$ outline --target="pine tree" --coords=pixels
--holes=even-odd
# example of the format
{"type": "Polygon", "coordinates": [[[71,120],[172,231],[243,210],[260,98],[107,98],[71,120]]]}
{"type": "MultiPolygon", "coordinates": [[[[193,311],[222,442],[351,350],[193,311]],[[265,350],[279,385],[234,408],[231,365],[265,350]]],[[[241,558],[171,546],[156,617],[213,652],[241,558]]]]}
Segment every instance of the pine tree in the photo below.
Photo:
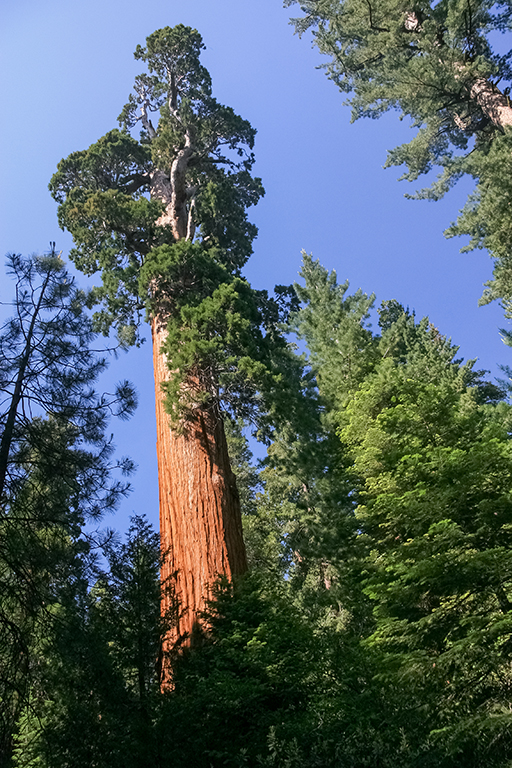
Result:
{"type": "MultiPolygon", "coordinates": [[[[137,403],[134,391],[127,381],[119,384],[113,396],[99,396],[90,386],[106,368],[106,358],[98,356],[90,347],[94,335],[90,321],[85,312],[85,297],[66,270],[63,260],[54,251],[48,256],[27,259],[15,254],[8,256],[7,271],[15,280],[14,316],[5,323],[0,332],[0,382],[3,414],[0,447],[0,498],[15,493],[18,482],[23,482],[25,477],[24,456],[19,443],[30,444],[30,429],[37,429],[40,421],[32,418],[46,416],[65,424],[67,429],[75,428],[79,440],[96,444],[106,460],[112,451],[102,435],[106,421],[111,414],[127,419],[137,403]]],[[[102,511],[95,504],[95,492],[92,486],[87,496],[90,516],[94,516],[102,511]]]]}
{"type": "Polygon", "coordinates": [[[411,197],[439,200],[465,173],[473,176],[477,184],[458,220],[447,232],[448,236],[470,234],[472,242],[462,250],[486,247],[495,261],[494,279],[488,283],[482,299],[486,302],[497,298],[503,300],[507,316],[512,314],[512,282],[510,278],[511,238],[510,234],[512,110],[509,94],[512,76],[508,38],[500,39],[500,33],[510,32],[511,7],[509,0],[496,3],[482,0],[405,3],[395,0],[376,3],[357,0],[285,0],[285,6],[299,4],[304,15],[294,20],[297,32],[301,33],[312,26],[315,46],[330,59],[324,66],[328,75],[349,98],[353,120],[363,117],[377,118],[389,110],[397,110],[402,117],[408,116],[417,130],[413,140],[388,152],[387,166],[407,166],[402,179],[414,181],[437,166],[443,171],[436,182],[411,197]]]}
{"type": "Polygon", "coordinates": [[[88,543],[83,534],[84,521],[94,522],[127,492],[127,485],[111,477],[115,467],[128,474],[132,468],[131,461],[112,462],[113,445],[103,434],[112,412],[127,417],[135,406],[135,395],[129,383],[121,383],[113,396],[98,395],[92,387],[107,363],[90,348],[94,335],[84,307],[84,296],[65,269],[62,259],[53,252],[48,256],[26,259],[14,254],[7,263],[17,283],[13,317],[0,330],[0,374],[2,401],[0,440],[2,495],[0,502],[0,752],[3,763],[9,761],[15,724],[31,693],[37,667],[35,650],[52,630],[55,619],[54,606],[58,604],[82,558],[87,559],[88,543]]]}
{"type": "Polygon", "coordinates": [[[75,561],[73,575],[54,610],[58,617],[35,650],[37,677],[33,684],[29,704],[24,710],[16,743],[14,766],[18,768],[30,768],[41,765],[56,768],[67,766],[100,764],[106,768],[141,768],[148,764],[169,765],[168,761],[162,763],[155,726],[163,701],[160,691],[160,659],[162,638],[168,628],[160,614],[160,574],[161,558],[159,538],[143,516],[134,516],[124,540],[112,535],[103,548],[106,566],[88,573],[84,559],[75,561]]]}

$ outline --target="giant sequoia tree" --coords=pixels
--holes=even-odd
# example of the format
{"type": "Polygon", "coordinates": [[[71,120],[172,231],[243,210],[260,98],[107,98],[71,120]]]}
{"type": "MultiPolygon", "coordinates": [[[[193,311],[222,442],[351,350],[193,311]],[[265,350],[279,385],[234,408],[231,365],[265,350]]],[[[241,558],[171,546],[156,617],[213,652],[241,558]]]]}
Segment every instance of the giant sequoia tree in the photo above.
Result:
{"type": "Polygon", "coordinates": [[[470,234],[472,239],[467,248],[487,248],[495,261],[494,280],[488,284],[483,300],[502,299],[508,316],[512,316],[512,245],[510,209],[511,201],[512,107],[509,96],[512,75],[510,43],[505,33],[511,31],[511,0],[452,0],[407,2],[393,0],[285,0],[285,5],[299,4],[304,15],[294,20],[299,33],[313,26],[315,45],[330,58],[325,67],[328,75],[349,98],[353,120],[363,117],[377,118],[387,111],[396,110],[411,119],[416,132],[413,140],[389,152],[387,165],[407,166],[402,178],[412,181],[436,167],[443,169],[440,177],[432,186],[417,193],[418,198],[438,199],[465,173],[476,179],[477,185],[456,223],[448,230],[447,235],[470,234]]]}
{"type": "Polygon", "coordinates": [[[91,300],[101,305],[95,315],[97,326],[106,333],[114,326],[125,343],[137,343],[140,314],[146,308],[153,335],[162,546],[170,551],[164,576],[174,574],[182,612],[176,637],[189,635],[210,587],[219,574],[229,577],[244,572],[246,565],[238,495],[228,456],[223,421],[226,411],[250,418],[259,403],[258,388],[272,377],[271,349],[275,347],[276,305],[252,290],[239,274],[249,255],[257,229],[247,221],[246,210],[264,193],[259,179],[252,178],[254,128],[211,96],[211,78],[198,59],[203,45],[199,32],[182,25],[157,31],[148,37],[145,47],[138,46],[134,57],[147,65],[147,73],[136,76],[134,89],[119,118],[122,130],[112,130],[85,151],[75,152],[61,162],[49,186],[59,206],[59,223],[71,232],[77,247],[69,255],[86,275],[101,272],[102,285],[93,290],[91,300]],[[139,139],[129,132],[141,123],[139,139]]]}

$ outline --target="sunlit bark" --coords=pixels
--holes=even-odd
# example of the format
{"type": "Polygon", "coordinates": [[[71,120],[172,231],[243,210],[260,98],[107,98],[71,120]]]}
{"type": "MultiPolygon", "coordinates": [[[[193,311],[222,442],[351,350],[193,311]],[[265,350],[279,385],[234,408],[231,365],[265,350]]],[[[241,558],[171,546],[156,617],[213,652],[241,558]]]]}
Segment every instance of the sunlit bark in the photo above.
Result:
{"type": "MultiPolygon", "coordinates": [[[[168,415],[165,411],[162,385],[171,375],[172,365],[160,351],[166,332],[155,319],[152,324],[155,381],[161,541],[163,550],[168,553],[162,573],[163,582],[171,576],[180,608],[180,616],[168,639],[167,651],[189,639],[215,583],[219,576],[230,578],[246,571],[247,564],[242,532],[240,505],[235,478],[230,465],[223,422],[217,407],[195,407],[181,429],[171,429],[168,415]]],[[[199,387],[198,376],[191,376],[186,385],[191,389],[199,387]]]]}

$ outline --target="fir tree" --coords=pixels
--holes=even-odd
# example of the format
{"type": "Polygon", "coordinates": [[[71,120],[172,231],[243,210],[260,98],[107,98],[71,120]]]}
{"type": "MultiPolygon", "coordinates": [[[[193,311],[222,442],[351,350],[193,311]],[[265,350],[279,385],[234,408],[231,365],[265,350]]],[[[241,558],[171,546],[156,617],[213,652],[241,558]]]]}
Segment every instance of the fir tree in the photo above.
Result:
{"type": "MultiPolygon", "coordinates": [[[[509,485],[510,481],[510,411],[502,390],[457,357],[457,349],[425,318],[419,322],[396,301],[384,301],[379,308],[380,334],[371,333],[365,319],[371,298],[347,294],[347,287],[308,257],[303,272],[305,286],[296,287],[304,303],[293,324],[307,340],[311,373],[318,385],[319,429],[315,440],[280,437],[271,450],[280,458],[262,474],[267,478],[266,496],[277,520],[285,521],[284,545],[292,548],[288,573],[291,594],[313,626],[336,629],[327,642],[331,654],[340,642],[357,683],[350,683],[343,665],[333,670],[337,686],[330,718],[323,720],[327,732],[336,726],[344,732],[343,746],[333,735],[338,760],[342,754],[349,765],[506,765],[510,757],[509,722],[506,704],[509,687],[510,601],[509,485]],[[354,684],[351,706],[370,750],[351,751],[354,723],[347,724],[344,686],[354,684]]],[[[325,765],[334,759],[324,752],[325,765]]]]}
{"type": "Polygon", "coordinates": [[[147,764],[168,765],[166,761],[161,762],[155,727],[163,701],[160,692],[161,652],[162,639],[169,626],[160,612],[160,576],[161,556],[159,538],[143,516],[134,516],[124,541],[112,536],[105,545],[106,565],[91,587],[90,577],[80,560],[75,563],[73,579],[53,609],[58,617],[33,653],[37,663],[37,678],[32,686],[29,704],[24,710],[16,743],[14,766],[18,768],[29,768],[40,765],[57,768],[69,765],[89,765],[100,764],[106,768],[141,768],[147,764]]]}
{"type": "Polygon", "coordinates": [[[280,531],[283,564],[301,596],[309,601],[309,607],[313,613],[339,601],[353,601],[345,587],[347,580],[334,577],[331,565],[334,560],[341,562],[340,551],[350,537],[353,524],[353,501],[346,473],[347,462],[336,433],[338,409],[373,369],[378,356],[377,345],[369,325],[369,313],[375,298],[360,291],[350,295],[348,281],[339,286],[335,272],[330,273],[310,256],[304,253],[301,273],[304,283],[294,285],[301,306],[290,317],[290,328],[307,347],[300,402],[289,420],[281,425],[271,446],[262,477],[265,483],[265,494],[259,508],[273,518],[275,528],[280,531]]]}
{"type": "Polygon", "coordinates": [[[512,512],[509,490],[511,473],[510,406],[503,401],[503,393],[473,369],[473,364],[456,359],[457,350],[426,318],[419,322],[395,302],[386,302],[381,310],[380,361],[338,412],[340,438],[353,463],[347,470],[354,486],[355,516],[353,539],[365,594],[373,604],[373,628],[364,643],[381,655],[381,678],[390,691],[400,683],[405,695],[402,703],[396,702],[395,716],[404,724],[411,753],[428,765],[452,765],[452,755],[456,765],[504,765],[511,758],[507,708],[510,656],[512,564],[509,534],[512,512]]]}

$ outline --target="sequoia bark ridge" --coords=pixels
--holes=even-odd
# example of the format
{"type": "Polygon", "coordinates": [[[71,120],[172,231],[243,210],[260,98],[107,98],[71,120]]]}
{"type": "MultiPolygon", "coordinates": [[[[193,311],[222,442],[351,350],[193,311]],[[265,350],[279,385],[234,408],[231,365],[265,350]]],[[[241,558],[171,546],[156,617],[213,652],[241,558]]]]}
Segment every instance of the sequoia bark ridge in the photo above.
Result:
{"type": "MultiPolygon", "coordinates": [[[[168,650],[180,645],[190,638],[219,576],[225,576],[228,580],[247,571],[247,563],[243,539],[240,506],[235,477],[230,466],[223,421],[217,408],[196,407],[180,430],[170,428],[168,415],[165,410],[162,385],[171,375],[171,367],[161,349],[166,333],[155,318],[152,325],[156,410],[161,542],[165,554],[162,576],[163,583],[169,582],[174,586],[179,612],[178,618],[168,637],[168,650]]],[[[187,386],[198,387],[198,381],[192,376],[187,386]]],[[[169,597],[164,597],[163,614],[169,607],[169,597]]]]}

